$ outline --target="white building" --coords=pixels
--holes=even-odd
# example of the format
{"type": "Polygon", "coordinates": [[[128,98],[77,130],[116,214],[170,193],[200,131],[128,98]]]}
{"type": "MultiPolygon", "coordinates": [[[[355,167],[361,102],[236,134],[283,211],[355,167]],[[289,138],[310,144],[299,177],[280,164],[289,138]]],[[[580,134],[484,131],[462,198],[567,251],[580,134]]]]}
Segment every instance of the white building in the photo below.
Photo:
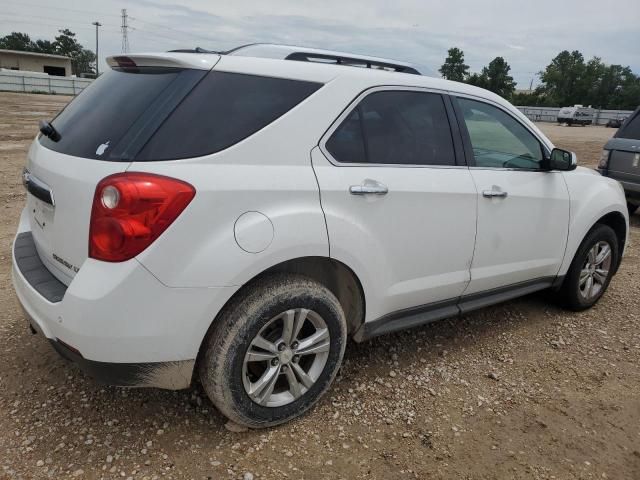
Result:
{"type": "Polygon", "coordinates": [[[0,68],[11,70],[45,73],[56,76],[70,76],[72,73],[71,59],[67,56],[21,51],[0,49],[0,68]]]}

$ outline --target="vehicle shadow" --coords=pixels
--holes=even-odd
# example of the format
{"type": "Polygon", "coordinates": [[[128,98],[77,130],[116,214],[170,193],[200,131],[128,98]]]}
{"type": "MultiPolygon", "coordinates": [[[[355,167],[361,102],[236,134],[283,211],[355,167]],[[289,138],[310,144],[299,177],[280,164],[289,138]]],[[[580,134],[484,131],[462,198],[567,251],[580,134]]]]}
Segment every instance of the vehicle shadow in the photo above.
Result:
{"type": "MultiPolygon", "coordinates": [[[[24,325],[12,356],[14,367],[22,365],[22,380],[3,394],[20,398],[27,397],[37,404],[48,404],[49,413],[63,422],[73,422],[76,416],[81,415],[85,428],[99,428],[108,422],[112,436],[122,435],[124,440],[131,442],[130,432],[164,430],[175,434],[208,435],[217,430],[220,436],[235,435],[224,429],[225,418],[213,407],[196,379],[190,389],[178,391],[168,391],[156,389],[131,389],[100,385],[80,370],[76,365],[61,358],[41,335],[30,335],[25,318],[24,325]]],[[[347,347],[343,367],[332,390],[321,403],[329,401],[329,397],[342,393],[355,383],[372,382],[381,375],[387,376],[393,357],[401,365],[408,365],[419,360],[427,365],[442,361],[442,357],[456,352],[480,348],[498,335],[508,334],[525,324],[529,329],[548,321],[549,315],[564,312],[549,301],[549,294],[542,292],[455,318],[435,322],[408,330],[375,338],[360,344],[350,341],[347,347]]]]}

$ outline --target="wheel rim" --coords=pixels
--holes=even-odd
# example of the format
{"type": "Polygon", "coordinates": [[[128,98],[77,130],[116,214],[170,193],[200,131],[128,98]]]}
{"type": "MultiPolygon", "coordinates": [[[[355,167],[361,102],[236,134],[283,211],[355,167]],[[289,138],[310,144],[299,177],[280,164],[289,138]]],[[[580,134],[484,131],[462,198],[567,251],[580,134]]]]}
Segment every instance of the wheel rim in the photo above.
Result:
{"type": "Polygon", "coordinates": [[[269,320],[251,342],[243,360],[243,382],[246,393],[257,404],[268,407],[276,407],[288,404],[298,399],[311,388],[322,374],[328,358],[330,347],[330,335],[325,321],[314,311],[302,308],[286,310],[269,320]]]}
{"type": "Polygon", "coordinates": [[[590,300],[598,296],[602,291],[608,278],[611,267],[612,259],[612,250],[610,244],[605,241],[598,241],[589,251],[585,263],[580,273],[579,282],[579,288],[581,296],[586,300],[590,300]]]}

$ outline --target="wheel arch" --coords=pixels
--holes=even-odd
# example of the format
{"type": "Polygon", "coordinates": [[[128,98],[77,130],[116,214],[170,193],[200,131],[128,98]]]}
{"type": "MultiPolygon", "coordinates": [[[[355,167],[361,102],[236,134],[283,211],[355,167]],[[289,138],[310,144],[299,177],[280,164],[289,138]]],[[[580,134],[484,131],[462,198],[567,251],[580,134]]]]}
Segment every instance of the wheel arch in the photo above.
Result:
{"type": "MultiPolygon", "coordinates": [[[[602,176],[593,170],[583,167],[579,167],[575,170],[564,174],[570,198],[570,216],[568,232],[567,245],[564,258],[558,274],[563,277],[567,272],[580,246],[593,227],[598,224],[604,224],[613,229],[617,237],[621,258],[628,236],[628,215],[626,201],[623,190],[617,181],[602,176]]],[[[617,261],[616,270],[619,265],[620,261],[617,261]]]]}
{"type": "Polygon", "coordinates": [[[307,276],[326,286],[336,297],[343,309],[347,322],[347,333],[352,336],[364,322],[366,307],[365,296],[361,281],[353,270],[342,262],[328,257],[318,256],[305,256],[283,261],[268,268],[259,273],[241,286],[226,302],[213,319],[201,341],[196,361],[196,366],[201,359],[203,352],[202,348],[216,323],[224,310],[257,282],[267,276],[277,273],[295,273],[307,276]]]}
{"type": "Polygon", "coordinates": [[[601,224],[606,225],[613,229],[616,235],[618,242],[618,247],[619,255],[614,270],[614,274],[620,266],[626,242],[628,231],[626,220],[623,214],[618,211],[611,211],[597,220],[590,230],[597,224],[601,224]]]}

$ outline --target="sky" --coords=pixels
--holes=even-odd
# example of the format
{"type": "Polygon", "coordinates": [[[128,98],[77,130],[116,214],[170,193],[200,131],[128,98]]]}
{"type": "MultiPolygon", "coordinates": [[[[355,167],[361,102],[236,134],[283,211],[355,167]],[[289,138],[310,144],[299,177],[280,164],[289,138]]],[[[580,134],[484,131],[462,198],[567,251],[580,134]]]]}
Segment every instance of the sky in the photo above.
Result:
{"type": "Polygon", "coordinates": [[[104,57],[121,53],[121,9],[127,9],[130,28],[128,35],[131,52],[165,51],[170,49],[199,47],[215,50],[222,50],[253,42],[281,43],[337,50],[397,59],[414,63],[423,74],[437,76],[449,48],[455,46],[462,49],[471,71],[479,71],[497,56],[503,56],[512,67],[511,73],[521,89],[540,83],[537,74],[562,50],[580,50],[587,59],[598,55],[605,63],[628,65],[640,75],[640,0],[617,0],[614,4],[605,0],[335,0],[237,0],[230,2],[215,0],[23,0],[0,0],[0,37],[16,30],[27,33],[34,39],[53,39],[59,28],[70,28],[84,46],[95,51],[95,21],[103,23],[99,33],[101,69],[106,68],[104,57]]]}

